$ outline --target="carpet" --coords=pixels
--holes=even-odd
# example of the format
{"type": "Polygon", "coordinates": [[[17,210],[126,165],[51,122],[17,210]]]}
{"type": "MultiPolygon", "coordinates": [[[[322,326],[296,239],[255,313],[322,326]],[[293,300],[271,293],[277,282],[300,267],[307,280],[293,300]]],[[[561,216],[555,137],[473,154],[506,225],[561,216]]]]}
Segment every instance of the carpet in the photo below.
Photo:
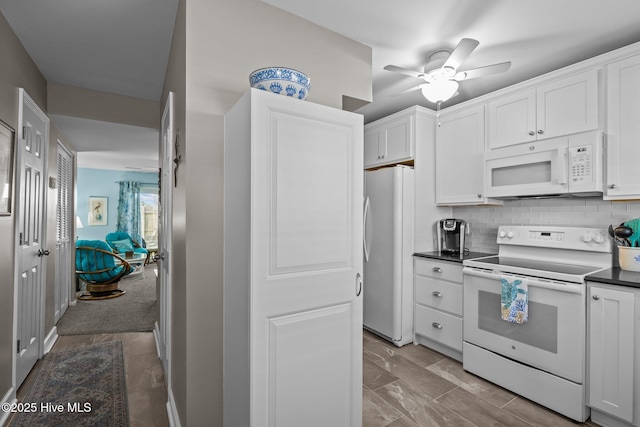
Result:
{"type": "Polygon", "coordinates": [[[121,341],[113,341],[56,352],[50,352],[43,358],[31,387],[22,403],[35,410],[34,412],[19,412],[11,422],[10,427],[49,427],[53,426],[122,427],[129,426],[129,417],[122,347],[121,341]]]}
{"type": "Polygon", "coordinates": [[[119,288],[127,292],[123,295],[117,298],[89,301],[78,300],[76,306],[70,306],[57,324],[57,334],[62,335],[73,335],[124,332],[145,332],[152,331],[158,314],[158,308],[156,298],[156,276],[153,271],[157,265],[153,264],[145,268],[145,279],[142,275],[128,276],[120,280],[119,288]]]}

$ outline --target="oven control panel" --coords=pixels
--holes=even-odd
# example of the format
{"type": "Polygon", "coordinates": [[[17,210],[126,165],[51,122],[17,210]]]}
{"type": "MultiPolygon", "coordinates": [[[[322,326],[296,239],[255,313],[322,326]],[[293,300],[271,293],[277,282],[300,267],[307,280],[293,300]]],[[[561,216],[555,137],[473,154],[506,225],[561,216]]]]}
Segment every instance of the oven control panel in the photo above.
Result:
{"type": "Polygon", "coordinates": [[[500,245],[511,245],[568,249],[602,252],[611,252],[611,241],[607,238],[606,229],[587,227],[566,227],[535,225],[525,226],[499,226],[497,236],[497,243],[500,245]]]}

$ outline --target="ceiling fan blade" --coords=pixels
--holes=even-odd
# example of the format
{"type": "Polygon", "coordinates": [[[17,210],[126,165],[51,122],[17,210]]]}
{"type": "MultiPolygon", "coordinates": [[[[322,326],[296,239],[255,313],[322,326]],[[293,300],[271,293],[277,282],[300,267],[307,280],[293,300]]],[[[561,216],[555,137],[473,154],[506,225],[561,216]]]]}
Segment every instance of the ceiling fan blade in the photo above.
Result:
{"type": "Polygon", "coordinates": [[[480,44],[476,39],[463,38],[458,44],[454,50],[444,64],[443,68],[447,67],[456,70],[463,62],[472,52],[480,44]]]}
{"type": "Polygon", "coordinates": [[[395,96],[399,96],[416,91],[421,89],[429,83],[422,83],[424,84],[417,85],[402,91],[396,94],[395,96]]]}
{"type": "Polygon", "coordinates": [[[392,65],[388,65],[384,67],[384,70],[395,72],[399,73],[418,78],[420,78],[424,77],[425,73],[396,66],[392,65]]]}
{"type": "Polygon", "coordinates": [[[468,70],[459,72],[455,75],[454,80],[458,81],[465,80],[501,73],[508,71],[511,65],[511,62],[505,62],[491,65],[468,70]]]}

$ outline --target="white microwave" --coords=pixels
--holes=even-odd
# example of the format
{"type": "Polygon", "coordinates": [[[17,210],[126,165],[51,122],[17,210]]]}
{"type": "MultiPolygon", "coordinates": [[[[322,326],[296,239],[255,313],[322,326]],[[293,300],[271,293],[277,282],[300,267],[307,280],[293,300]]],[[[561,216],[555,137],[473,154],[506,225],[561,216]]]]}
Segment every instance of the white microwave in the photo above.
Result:
{"type": "Polygon", "coordinates": [[[603,133],[599,131],[591,131],[571,135],[496,149],[485,153],[485,195],[491,198],[510,198],[526,196],[554,196],[571,195],[584,196],[601,195],[603,190],[603,133]]]}

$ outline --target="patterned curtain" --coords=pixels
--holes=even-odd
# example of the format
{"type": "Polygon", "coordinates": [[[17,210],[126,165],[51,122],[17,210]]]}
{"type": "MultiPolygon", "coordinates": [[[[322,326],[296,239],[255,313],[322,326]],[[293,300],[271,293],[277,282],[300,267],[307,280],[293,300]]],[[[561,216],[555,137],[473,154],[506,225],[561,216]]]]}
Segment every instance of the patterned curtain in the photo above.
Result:
{"type": "Polygon", "coordinates": [[[119,188],[118,210],[116,226],[116,231],[122,231],[127,233],[135,240],[141,243],[143,242],[139,233],[140,227],[140,183],[131,181],[121,181],[119,188]]]}

